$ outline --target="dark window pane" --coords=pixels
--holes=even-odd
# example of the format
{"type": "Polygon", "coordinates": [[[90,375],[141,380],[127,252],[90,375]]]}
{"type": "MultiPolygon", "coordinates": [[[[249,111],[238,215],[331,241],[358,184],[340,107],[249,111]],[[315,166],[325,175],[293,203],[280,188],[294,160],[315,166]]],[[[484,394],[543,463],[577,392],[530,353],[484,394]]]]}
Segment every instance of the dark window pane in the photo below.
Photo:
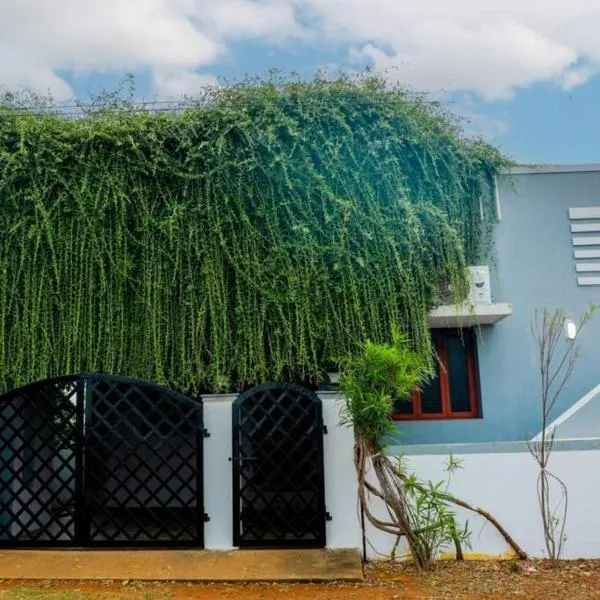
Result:
{"type": "Polygon", "coordinates": [[[409,415],[413,413],[413,409],[412,398],[400,400],[395,400],[394,405],[394,413],[402,415],[409,415]]]}
{"type": "Polygon", "coordinates": [[[421,408],[423,414],[436,414],[442,412],[442,404],[439,375],[426,384],[423,385],[421,396],[421,408]]]}
{"type": "Polygon", "coordinates": [[[468,368],[468,349],[466,344],[466,340],[458,336],[450,336],[446,338],[446,352],[450,394],[450,406],[452,412],[469,412],[471,409],[468,368]]]}

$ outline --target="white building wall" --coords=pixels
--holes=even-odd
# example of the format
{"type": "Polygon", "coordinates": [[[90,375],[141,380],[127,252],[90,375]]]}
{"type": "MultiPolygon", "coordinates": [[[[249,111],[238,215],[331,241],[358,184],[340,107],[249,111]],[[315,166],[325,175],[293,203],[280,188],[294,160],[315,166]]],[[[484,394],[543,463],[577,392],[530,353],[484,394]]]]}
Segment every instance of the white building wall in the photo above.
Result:
{"type": "MultiPolygon", "coordinates": [[[[596,439],[600,432],[600,385],[597,385],[546,427],[547,440],[552,434],[556,440],[591,439],[596,439]]],[[[533,440],[540,440],[543,434],[541,430],[533,440]]]]}

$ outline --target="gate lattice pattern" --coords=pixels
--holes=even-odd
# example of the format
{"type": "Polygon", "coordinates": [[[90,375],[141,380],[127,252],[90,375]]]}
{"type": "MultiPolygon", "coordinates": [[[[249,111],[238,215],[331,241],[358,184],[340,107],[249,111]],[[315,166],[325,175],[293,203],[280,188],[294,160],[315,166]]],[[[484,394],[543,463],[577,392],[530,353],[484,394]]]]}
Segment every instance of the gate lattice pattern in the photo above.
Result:
{"type": "Polygon", "coordinates": [[[83,382],[78,379],[51,381],[25,387],[0,399],[0,478],[2,486],[0,493],[0,542],[17,541],[31,545],[74,542],[76,538],[76,523],[75,514],[77,479],[75,460],[78,421],[77,408],[83,382]]]}
{"type": "Polygon", "coordinates": [[[49,545],[82,546],[203,546],[202,452],[203,446],[202,404],[171,390],[136,380],[98,375],[87,375],[39,382],[8,393],[0,398],[0,546],[31,546],[49,545]]]}
{"type": "Polygon", "coordinates": [[[288,384],[264,384],[253,388],[238,397],[233,406],[233,448],[234,546],[321,547],[325,545],[325,523],[326,519],[324,489],[322,404],[316,394],[299,386],[288,384]]]}

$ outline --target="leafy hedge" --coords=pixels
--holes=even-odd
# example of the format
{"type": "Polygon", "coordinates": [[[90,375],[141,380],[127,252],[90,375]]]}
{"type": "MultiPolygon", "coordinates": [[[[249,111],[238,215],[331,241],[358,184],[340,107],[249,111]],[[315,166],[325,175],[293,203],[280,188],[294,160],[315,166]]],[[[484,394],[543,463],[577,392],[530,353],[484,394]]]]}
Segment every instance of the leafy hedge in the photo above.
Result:
{"type": "Polygon", "coordinates": [[[29,110],[7,101],[0,110],[0,380],[14,385],[69,372],[100,371],[144,378],[188,390],[226,390],[269,379],[316,381],[326,366],[354,352],[365,340],[388,342],[395,326],[408,335],[415,349],[428,350],[427,313],[439,298],[440,287],[451,282],[455,299],[465,292],[465,263],[476,260],[485,248],[494,208],[488,185],[506,161],[492,146],[468,139],[442,109],[372,78],[353,81],[249,82],[213,91],[180,110],[146,111],[131,103],[98,105],[75,118],[57,109],[29,110]]]}

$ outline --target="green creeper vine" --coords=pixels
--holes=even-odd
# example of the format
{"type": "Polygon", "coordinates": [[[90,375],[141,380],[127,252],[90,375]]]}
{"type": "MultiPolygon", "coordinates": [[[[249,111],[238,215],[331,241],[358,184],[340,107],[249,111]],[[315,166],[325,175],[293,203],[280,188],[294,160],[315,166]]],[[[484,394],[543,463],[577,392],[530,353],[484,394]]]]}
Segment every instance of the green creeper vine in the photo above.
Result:
{"type": "Polygon", "coordinates": [[[352,354],[363,341],[387,342],[396,324],[417,350],[429,350],[427,314],[449,283],[457,300],[465,293],[465,264],[477,260],[486,247],[486,231],[493,220],[492,179],[506,160],[487,144],[465,138],[458,125],[437,106],[365,77],[357,79],[248,82],[206,92],[202,99],[180,105],[179,110],[147,111],[130,102],[107,99],[72,116],[56,108],[25,107],[9,97],[0,107],[0,382],[18,385],[41,378],[74,372],[101,371],[148,379],[186,390],[226,390],[269,379],[316,381],[337,357],[352,354]]]}

